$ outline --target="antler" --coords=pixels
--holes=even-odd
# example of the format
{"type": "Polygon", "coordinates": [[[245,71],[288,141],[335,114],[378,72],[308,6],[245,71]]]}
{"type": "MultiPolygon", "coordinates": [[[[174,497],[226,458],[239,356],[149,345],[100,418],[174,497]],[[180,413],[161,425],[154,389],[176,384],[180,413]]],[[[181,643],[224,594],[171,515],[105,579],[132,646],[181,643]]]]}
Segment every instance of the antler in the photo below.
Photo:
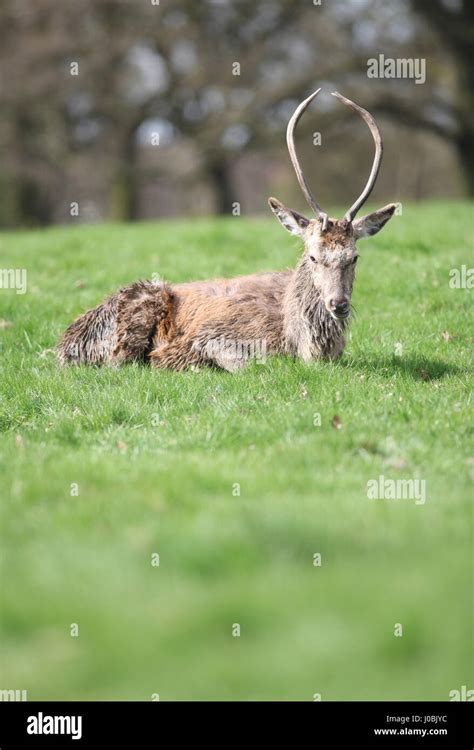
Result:
{"type": "Polygon", "coordinates": [[[320,92],[322,88],[319,88],[300,104],[295,111],[288,124],[287,131],[287,143],[291,161],[293,166],[300,186],[307,202],[317,216],[322,219],[323,225],[324,229],[327,221],[327,214],[321,208],[314,198],[307,184],[296,154],[294,143],[294,131],[299,120],[309,104],[320,92]]]}
{"type": "Polygon", "coordinates": [[[358,211],[366,201],[373,189],[379,170],[383,153],[383,145],[381,135],[378,127],[373,117],[364,109],[337,92],[331,94],[336,97],[343,103],[348,106],[359,114],[368,126],[375,142],[375,154],[371,172],[367,183],[364,189],[358,198],[347,212],[344,217],[347,221],[352,222],[358,211]]]}
{"type": "MultiPolygon", "coordinates": [[[[344,217],[348,222],[352,222],[358,212],[369,196],[372,191],[379,172],[383,151],[383,144],[379,129],[374,119],[369,112],[337,92],[331,94],[336,97],[344,104],[359,114],[368,126],[375,143],[375,154],[371,172],[365,188],[358,198],[347,212],[344,217]]],[[[287,131],[287,143],[291,160],[300,186],[307,202],[317,216],[322,219],[323,231],[326,227],[328,216],[321,208],[314,198],[307,184],[296,154],[294,142],[294,131],[299,120],[310,103],[320,92],[322,88],[319,88],[314,92],[298,106],[288,124],[287,131]]]]}

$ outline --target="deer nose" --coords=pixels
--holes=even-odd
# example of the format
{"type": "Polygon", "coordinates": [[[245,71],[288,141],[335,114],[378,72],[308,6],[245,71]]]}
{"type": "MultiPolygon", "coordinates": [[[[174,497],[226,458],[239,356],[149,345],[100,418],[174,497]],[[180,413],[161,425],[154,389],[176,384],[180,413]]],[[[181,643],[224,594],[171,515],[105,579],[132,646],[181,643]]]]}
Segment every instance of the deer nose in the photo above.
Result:
{"type": "Polygon", "coordinates": [[[345,299],[330,299],[330,305],[331,311],[338,315],[345,316],[349,311],[349,302],[345,299]]]}

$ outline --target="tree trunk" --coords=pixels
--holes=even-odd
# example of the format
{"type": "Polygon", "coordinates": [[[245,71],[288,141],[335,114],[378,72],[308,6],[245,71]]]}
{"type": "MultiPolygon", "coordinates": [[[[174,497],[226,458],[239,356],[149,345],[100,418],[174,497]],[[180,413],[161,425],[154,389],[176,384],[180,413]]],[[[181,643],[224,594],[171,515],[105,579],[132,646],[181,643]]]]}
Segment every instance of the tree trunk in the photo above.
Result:
{"type": "Polygon", "coordinates": [[[449,48],[458,71],[458,84],[459,90],[456,105],[459,131],[454,140],[461,168],[465,177],[467,190],[470,196],[474,196],[474,68],[472,64],[472,40],[474,36],[474,6],[471,0],[463,0],[459,3],[449,5],[442,0],[410,0],[414,12],[420,14],[426,22],[432,26],[449,48]]]}
{"type": "Polygon", "coordinates": [[[109,213],[112,219],[119,221],[133,221],[138,219],[138,196],[139,184],[137,173],[137,149],[135,139],[135,129],[129,129],[126,134],[117,134],[117,142],[121,144],[120,149],[116,154],[115,159],[117,169],[109,201],[109,213]]]}
{"type": "Polygon", "coordinates": [[[469,197],[474,197],[474,132],[467,128],[459,134],[455,140],[455,144],[457,151],[459,163],[465,179],[467,194],[468,192],[469,197]]]}
{"type": "Polygon", "coordinates": [[[210,165],[209,172],[213,182],[215,191],[215,199],[216,213],[220,215],[231,215],[233,209],[233,205],[236,201],[229,165],[224,160],[210,165]]]}

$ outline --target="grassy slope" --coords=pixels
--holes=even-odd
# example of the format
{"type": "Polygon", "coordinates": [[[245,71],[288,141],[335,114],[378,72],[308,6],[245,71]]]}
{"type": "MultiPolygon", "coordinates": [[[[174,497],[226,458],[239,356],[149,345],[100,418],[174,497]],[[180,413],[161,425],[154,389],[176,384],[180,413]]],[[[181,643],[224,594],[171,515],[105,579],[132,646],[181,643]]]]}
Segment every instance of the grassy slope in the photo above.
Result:
{"type": "Polygon", "coordinates": [[[234,375],[210,371],[177,374],[130,366],[119,371],[57,368],[51,350],[62,329],[78,314],[124,283],[156,273],[172,281],[295,265],[298,245],[273,221],[229,220],[79,228],[1,235],[2,266],[28,269],[29,292],[22,296],[0,289],[0,316],[13,324],[1,331],[0,459],[2,495],[2,602],[3,648],[0,688],[28,689],[29,699],[148,699],[155,692],[163,699],[310,699],[317,692],[325,699],[447,699],[450,690],[471,684],[469,645],[472,619],[469,607],[470,516],[469,453],[469,291],[448,288],[449,269],[469,263],[472,217],[469,206],[436,204],[406,209],[377,237],[362,243],[354,300],[358,312],[343,360],[336,364],[304,364],[281,357],[234,375]],[[425,478],[428,502],[368,500],[365,483],[381,474],[391,478],[425,478]],[[79,638],[70,637],[70,623],[79,623],[79,638]],[[150,566],[152,552],[160,553],[160,567],[150,566]],[[313,553],[322,553],[322,567],[313,567],[313,553]],[[232,623],[241,625],[241,638],[232,638],[232,623]],[[394,623],[403,623],[403,637],[394,637],[394,623]],[[336,413],[343,424],[338,431],[330,423],[336,413]],[[71,496],[71,483],[79,483],[79,496],[71,496]],[[402,343],[402,356],[393,356],[396,342],[402,343]],[[240,498],[233,495],[233,483],[241,484],[240,498]],[[321,426],[314,426],[314,413],[321,413],[321,426]]]}

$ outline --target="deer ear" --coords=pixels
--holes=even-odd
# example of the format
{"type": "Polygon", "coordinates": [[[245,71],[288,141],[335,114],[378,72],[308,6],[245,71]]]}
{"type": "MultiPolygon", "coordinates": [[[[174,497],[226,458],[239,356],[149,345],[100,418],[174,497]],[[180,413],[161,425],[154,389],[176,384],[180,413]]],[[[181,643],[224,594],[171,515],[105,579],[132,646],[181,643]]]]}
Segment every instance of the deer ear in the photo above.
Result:
{"type": "Polygon", "coordinates": [[[393,215],[397,205],[392,203],[372,213],[362,217],[353,222],[354,236],[356,240],[374,235],[380,231],[393,215]]]}
{"type": "Polygon", "coordinates": [[[270,197],[268,203],[272,211],[283,226],[289,233],[303,238],[309,222],[307,218],[295,211],[288,209],[279,201],[276,198],[270,197]]]}

